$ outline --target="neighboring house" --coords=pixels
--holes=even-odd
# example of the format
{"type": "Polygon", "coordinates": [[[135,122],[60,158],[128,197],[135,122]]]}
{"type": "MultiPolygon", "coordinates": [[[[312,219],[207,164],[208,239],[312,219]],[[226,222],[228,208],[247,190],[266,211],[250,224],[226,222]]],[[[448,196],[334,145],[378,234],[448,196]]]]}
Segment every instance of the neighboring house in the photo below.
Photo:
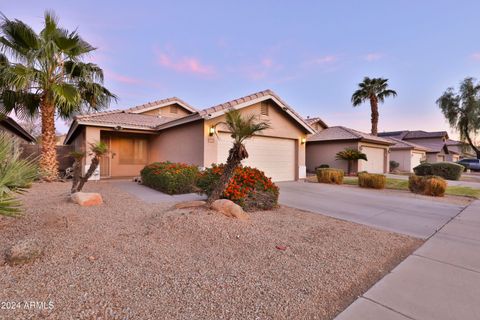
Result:
{"type": "Polygon", "coordinates": [[[389,147],[395,143],[392,141],[355,130],[341,126],[333,126],[322,130],[308,137],[307,142],[306,158],[307,170],[314,173],[316,167],[322,164],[326,164],[332,167],[347,170],[347,161],[341,160],[336,160],[336,154],[346,148],[351,148],[359,150],[367,155],[368,161],[360,160],[352,169],[353,172],[367,171],[373,173],[386,173],[389,169],[389,147]]]}
{"type": "Polygon", "coordinates": [[[317,117],[311,117],[313,118],[308,117],[304,120],[317,132],[318,132],[324,129],[328,128],[328,126],[321,118],[317,117]]]}
{"type": "Polygon", "coordinates": [[[402,172],[413,172],[413,168],[419,165],[422,161],[426,161],[427,156],[427,152],[431,150],[427,148],[419,145],[405,140],[401,140],[393,137],[388,137],[387,139],[393,141],[394,145],[390,146],[390,160],[398,162],[399,164],[398,170],[402,172]]]}
{"type": "MultiPolygon", "coordinates": [[[[100,140],[109,144],[110,155],[102,159],[100,166],[100,177],[126,177],[139,175],[140,170],[147,164],[157,161],[183,162],[201,167],[207,167],[214,163],[224,163],[228,156],[228,152],[232,145],[232,138],[221,122],[225,122],[225,113],[231,109],[238,109],[244,114],[256,114],[262,120],[269,121],[271,128],[245,142],[250,157],[241,162],[245,165],[256,167],[263,171],[275,181],[295,180],[306,177],[305,156],[305,147],[306,135],[315,132],[294,109],[289,106],[270,90],[266,90],[199,111],[177,98],[172,98],[153,102],[125,110],[119,110],[76,116],[65,138],[65,144],[74,145],[76,150],[87,150],[89,144],[100,140]]],[[[84,163],[84,168],[89,165],[90,160],[88,156],[84,163]]]]}
{"type": "Polygon", "coordinates": [[[383,132],[377,135],[381,137],[385,137],[396,138],[403,141],[407,141],[419,145],[429,150],[426,153],[426,161],[430,163],[448,161],[458,161],[460,157],[459,153],[453,149],[448,148],[447,141],[449,138],[447,132],[445,131],[428,132],[420,130],[412,131],[405,130],[401,131],[383,132]]]}
{"type": "Polygon", "coordinates": [[[14,120],[11,117],[7,116],[1,116],[0,119],[0,130],[2,130],[7,132],[19,139],[20,143],[35,143],[36,139],[31,135],[22,127],[14,120]]]}
{"type": "Polygon", "coordinates": [[[460,159],[467,158],[476,158],[476,154],[469,144],[459,141],[448,139],[447,139],[446,143],[448,149],[453,151],[459,154],[460,155],[460,159]]]}

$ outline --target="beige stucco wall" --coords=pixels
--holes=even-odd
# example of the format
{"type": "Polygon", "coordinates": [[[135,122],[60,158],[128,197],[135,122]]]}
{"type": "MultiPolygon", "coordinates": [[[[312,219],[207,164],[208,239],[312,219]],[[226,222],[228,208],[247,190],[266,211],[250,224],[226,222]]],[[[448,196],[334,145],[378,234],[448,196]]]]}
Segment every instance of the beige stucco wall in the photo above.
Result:
{"type": "MultiPolygon", "coordinates": [[[[337,168],[342,169],[347,173],[348,165],[347,161],[335,159],[338,152],[342,151],[346,148],[351,148],[358,149],[359,143],[355,141],[338,141],[334,142],[311,142],[307,143],[306,154],[306,164],[308,172],[314,172],[316,167],[322,164],[328,164],[332,168],[337,168]]],[[[357,171],[357,163],[354,163],[352,169],[353,173],[357,171]]]]}
{"type": "MultiPolygon", "coordinates": [[[[260,103],[240,109],[242,114],[257,114],[260,120],[269,121],[271,127],[258,135],[263,136],[281,138],[286,138],[295,140],[296,146],[297,161],[296,166],[297,167],[296,174],[298,179],[299,172],[305,172],[305,144],[301,144],[302,138],[306,138],[305,128],[300,128],[298,124],[278,106],[272,102],[269,106],[268,116],[260,115],[260,103]]],[[[218,138],[214,135],[210,137],[209,132],[210,128],[225,120],[225,114],[211,119],[205,120],[204,124],[203,133],[204,148],[203,159],[204,166],[209,166],[217,161],[218,138]]],[[[226,128],[220,125],[216,127],[218,132],[226,132],[226,128]]]]}
{"type": "Polygon", "coordinates": [[[199,166],[203,166],[204,157],[203,159],[204,134],[203,131],[204,127],[203,120],[189,123],[164,130],[151,138],[150,143],[150,155],[149,162],[163,161],[182,162],[199,166]]]}
{"type": "Polygon", "coordinates": [[[176,118],[183,117],[191,113],[189,112],[179,105],[175,103],[175,104],[165,106],[157,108],[143,112],[141,112],[141,114],[157,116],[162,116],[176,118]],[[177,113],[172,113],[170,107],[172,106],[176,106],[177,113]]]}

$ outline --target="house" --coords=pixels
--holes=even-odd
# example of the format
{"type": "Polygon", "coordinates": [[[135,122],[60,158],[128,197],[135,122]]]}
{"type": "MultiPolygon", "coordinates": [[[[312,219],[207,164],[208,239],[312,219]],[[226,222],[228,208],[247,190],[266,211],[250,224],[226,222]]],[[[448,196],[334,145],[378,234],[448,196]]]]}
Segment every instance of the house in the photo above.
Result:
{"type": "Polygon", "coordinates": [[[407,129],[402,131],[382,132],[377,135],[381,137],[388,137],[410,142],[424,147],[428,149],[426,153],[426,161],[430,163],[448,161],[458,161],[460,157],[460,154],[452,148],[448,148],[447,141],[449,138],[446,131],[442,131],[428,132],[420,130],[408,131],[407,129]]]}
{"type": "Polygon", "coordinates": [[[389,169],[389,147],[395,143],[390,140],[375,136],[352,129],[341,126],[333,126],[324,129],[308,137],[307,142],[306,158],[307,170],[314,173],[316,167],[322,164],[326,164],[332,167],[347,170],[347,162],[343,160],[337,160],[335,155],[339,152],[347,148],[351,148],[359,150],[367,155],[368,161],[360,160],[351,170],[355,172],[366,171],[373,173],[386,173],[389,169]]]}
{"type": "Polygon", "coordinates": [[[427,148],[422,146],[405,140],[401,140],[397,138],[391,137],[386,138],[396,144],[390,146],[390,160],[398,162],[399,164],[398,170],[402,172],[413,172],[413,168],[419,165],[419,164],[427,159],[427,154],[430,150],[427,148]]]}
{"type": "Polygon", "coordinates": [[[319,117],[311,117],[313,118],[307,117],[305,120],[310,126],[311,127],[317,132],[322,130],[328,128],[327,124],[319,117]]]}
{"type": "MultiPolygon", "coordinates": [[[[306,177],[305,154],[305,143],[307,135],[315,132],[296,111],[271,90],[266,90],[202,110],[197,110],[180,99],[172,98],[161,100],[124,110],[117,110],[78,116],[74,119],[65,139],[65,144],[74,145],[77,150],[86,150],[89,144],[96,141],[104,141],[109,145],[110,155],[103,158],[100,164],[100,178],[138,176],[140,171],[146,164],[158,161],[184,162],[202,167],[207,167],[214,163],[224,163],[228,156],[228,152],[232,145],[232,139],[227,129],[221,123],[225,121],[225,113],[231,109],[238,109],[243,114],[255,114],[262,120],[268,121],[272,127],[245,142],[250,157],[244,160],[243,164],[261,169],[275,181],[297,180],[306,177]]],[[[84,169],[88,166],[91,159],[87,157],[84,162],[84,169]]]]}
{"type": "Polygon", "coordinates": [[[459,154],[460,155],[460,159],[467,158],[476,158],[476,154],[469,144],[463,142],[450,139],[447,139],[446,144],[448,149],[453,151],[459,154]]]}
{"type": "Polygon", "coordinates": [[[5,115],[0,117],[0,130],[7,132],[18,139],[21,143],[33,143],[37,140],[30,134],[21,126],[13,119],[10,117],[5,115]]]}

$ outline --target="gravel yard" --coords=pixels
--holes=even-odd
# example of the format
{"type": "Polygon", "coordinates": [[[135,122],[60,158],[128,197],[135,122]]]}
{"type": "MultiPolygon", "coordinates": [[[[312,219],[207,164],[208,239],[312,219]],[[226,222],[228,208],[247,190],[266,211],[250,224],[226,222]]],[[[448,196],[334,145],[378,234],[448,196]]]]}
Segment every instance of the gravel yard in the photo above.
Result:
{"type": "Polygon", "coordinates": [[[249,222],[236,221],[202,209],[188,210],[170,210],[171,204],[146,204],[115,188],[108,182],[88,183],[85,191],[97,191],[103,194],[105,204],[99,207],[82,208],[68,201],[67,195],[70,185],[61,183],[37,184],[23,197],[26,208],[25,216],[20,219],[0,218],[0,302],[19,301],[53,302],[53,308],[39,309],[0,310],[0,319],[292,319],[331,319],[364,291],[421,244],[420,240],[286,207],[282,207],[274,211],[253,213],[249,222]],[[31,264],[11,267],[3,262],[3,252],[16,241],[28,238],[38,239],[45,247],[44,256],[31,264]]]}

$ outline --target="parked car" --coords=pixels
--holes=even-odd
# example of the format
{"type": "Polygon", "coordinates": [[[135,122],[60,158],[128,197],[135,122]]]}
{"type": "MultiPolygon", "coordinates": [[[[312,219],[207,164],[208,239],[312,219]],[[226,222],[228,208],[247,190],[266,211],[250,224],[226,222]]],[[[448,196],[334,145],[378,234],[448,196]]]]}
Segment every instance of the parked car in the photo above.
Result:
{"type": "Polygon", "coordinates": [[[457,163],[464,166],[467,169],[469,169],[473,171],[480,171],[480,159],[471,158],[467,158],[459,161],[457,163]]]}

